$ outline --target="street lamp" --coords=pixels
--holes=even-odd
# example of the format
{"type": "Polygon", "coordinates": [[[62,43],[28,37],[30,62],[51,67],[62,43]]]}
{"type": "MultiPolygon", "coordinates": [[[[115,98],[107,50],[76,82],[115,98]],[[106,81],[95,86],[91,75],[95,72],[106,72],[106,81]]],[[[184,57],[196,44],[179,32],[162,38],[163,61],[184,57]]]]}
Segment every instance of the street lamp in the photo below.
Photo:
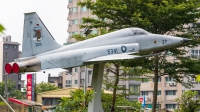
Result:
{"type": "MultiPolygon", "coordinates": [[[[85,74],[84,87],[84,94],[86,94],[86,85],[87,79],[86,81],[87,77],[87,66],[85,66],[85,74]]],[[[85,28],[84,31],[85,36],[86,34],[86,40],[89,33],[90,34],[92,30],[88,29],[90,28],[85,28]]],[[[87,103],[85,102],[84,102],[85,105],[87,103]]],[[[86,99],[84,100],[86,101],[86,99]]]]}

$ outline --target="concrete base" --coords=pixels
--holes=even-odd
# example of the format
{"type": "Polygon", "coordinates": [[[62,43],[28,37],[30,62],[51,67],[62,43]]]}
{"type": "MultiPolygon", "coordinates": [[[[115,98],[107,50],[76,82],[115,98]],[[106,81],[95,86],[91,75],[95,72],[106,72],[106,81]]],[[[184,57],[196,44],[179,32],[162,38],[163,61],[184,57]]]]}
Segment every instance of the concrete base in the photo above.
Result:
{"type": "Polygon", "coordinates": [[[102,85],[103,75],[104,67],[104,63],[100,63],[98,64],[94,64],[93,70],[93,74],[92,79],[91,88],[95,91],[94,98],[93,98],[91,103],[90,101],[88,108],[88,112],[104,112],[102,107],[101,98],[101,91],[102,85]]]}

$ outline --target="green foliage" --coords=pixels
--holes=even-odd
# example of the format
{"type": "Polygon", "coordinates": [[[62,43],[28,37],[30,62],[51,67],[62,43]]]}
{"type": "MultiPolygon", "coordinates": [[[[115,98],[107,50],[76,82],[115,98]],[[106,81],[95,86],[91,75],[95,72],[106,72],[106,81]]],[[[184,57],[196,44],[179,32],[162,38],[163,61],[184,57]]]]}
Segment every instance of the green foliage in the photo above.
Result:
{"type": "Polygon", "coordinates": [[[44,92],[53,90],[60,89],[54,85],[49,83],[49,82],[46,83],[42,81],[41,83],[36,85],[36,93],[44,92]]]}
{"type": "Polygon", "coordinates": [[[88,103],[91,102],[92,99],[94,94],[95,94],[93,90],[91,89],[87,89],[86,94],[84,94],[84,90],[82,89],[78,89],[74,91],[70,91],[70,96],[71,96],[70,98],[62,97],[60,101],[61,102],[56,108],[56,112],[86,112],[87,110],[88,103]],[[86,103],[85,102],[86,106],[84,104],[84,100],[86,103]],[[85,100],[86,98],[86,102],[85,100]]]}
{"type": "MultiPolygon", "coordinates": [[[[135,108],[136,110],[133,112],[140,112],[141,106],[141,104],[137,101],[129,101],[128,99],[124,98],[125,97],[121,95],[117,95],[116,99],[116,103],[115,108],[116,111],[124,112],[126,111],[116,107],[119,106],[130,106],[135,108]]],[[[105,112],[109,112],[110,110],[110,108],[112,104],[112,97],[114,97],[110,94],[102,93],[101,97],[102,96],[101,100],[102,98],[102,105],[105,112]]]]}
{"type": "Polygon", "coordinates": [[[200,1],[198,0],[189,0],[191,1],[183,0],[174,1],[172,0],[133,0],[96,0],[96,2],[92,0],[85,0],[79,2],[78,5],[83,6],[85,6],[91,10],[94,15],[98,15],[96,16],[100,19],[95,19],[88,17],[83,19],[84,24],[80,26],[83,27],[88,27],[86,23],[90,23],[90,28],[108,28],[112,31],[113,30],[125,28],[130,27],[138,27],[143,28],[153,33],[163,34],[167,32],[171,31],[174,29],[178,29],[182,28],[184,24],[190,23],[194,23],[199,16],[200,14],[198,9],[200,6],[200,1]],[[105,20],[105,17],[107,21],[103,21],[105,20]]]}
{"type": "Polygon", "coordinates": [[[0,25],[0,33],[4,33],[3,32],[5,29],[1,23],[0,25]]]}
{"type": "Polygon", "coordinates": [[[198,82],[200,82],[200,75],[197,75],[196,80],[198,82]]]}
{"type": "MultiPolygon", "coordinates": [[[[8,80],[7,86],[8,84],[7,88],[8,86],[8,92],[11,94],[13,92],[14,88],[14,82],[13,82],[10,80],[8,80]]],[[[5,87],[5,82],[3,81],[1,82],[0,83],[0,93],[2,96],[6,96],[4,95],[5,87]]]]}
{"type": "Polygon", "coordinates": [[[22,92],[19,90],[15,90],[9,95],[12,97],[18,99],[22,99],[22,92]]]}
{"type": "Polygon", "coordinates": [[[5,106],[6,104],[4,101],[0,101],[0,106],[5,106]]]}
{"type": "Polygon", "coordinates": [[[181,96],[181,98],[177,98],[176,101],[177,101],[179,106],[178,109],[174,110],[177,112],[196,112],[194,111],[200,109],[199,102],[200,104],[200,99],[198,95],[197,97],[198,93],[199,92],[194,91],[194,92],[189,90],[189,91],[184,92],[181,96]]]}

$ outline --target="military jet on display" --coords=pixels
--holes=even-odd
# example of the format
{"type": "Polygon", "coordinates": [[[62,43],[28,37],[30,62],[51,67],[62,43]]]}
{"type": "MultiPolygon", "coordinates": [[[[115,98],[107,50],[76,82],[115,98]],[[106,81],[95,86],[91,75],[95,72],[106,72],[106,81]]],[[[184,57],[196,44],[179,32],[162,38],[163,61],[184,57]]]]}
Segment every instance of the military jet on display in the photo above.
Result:
{"type": "Polygon", "coordinates": [[[127,28],[119,30],[93,38],[79,42],[70,45],[64,46],[59,45],[54,39],[37,14],[38,13],[32,12],[34,13],[25,13],[24,24],[22,50],[22,58],[16,59],[15,62],[7,63],[5,66],[5,70],[8,74],[12,73],[33,72],[49,70],[56,69],[62,69],[85,65],[89,63],[97,63],[109,61],[113,60],[117,60],[132,59],[142,57],[138,55],[134,55],[134,54],[148,51],[149,52],[157,51],[166,49],[180,45],[185,42],[189,41],[189,39],[178,37],[162,35],[154,34],[148,32],[140,28],[127,28]]]}

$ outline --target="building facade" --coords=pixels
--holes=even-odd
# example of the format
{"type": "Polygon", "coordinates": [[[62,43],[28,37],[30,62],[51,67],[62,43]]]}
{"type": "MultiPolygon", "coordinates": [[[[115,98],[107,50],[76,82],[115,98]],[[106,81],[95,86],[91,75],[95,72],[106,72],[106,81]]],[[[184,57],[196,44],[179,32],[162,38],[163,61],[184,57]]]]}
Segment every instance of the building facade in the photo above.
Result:
{"type": "Polygon", "coordinates": [[[3,46],[2,43],[0,48],[2,49],[1,53],[2,52],[1,56],[2,58],[1,57],[2,61],[1,65],[2,67],[1,76],[0,76],[2,80],[1,81],[5,80],[5,75],[8,75],[8,80],[10,80],[14,82],[15,82],[15,86],[14,84],[15,89],[22,90],[20,89],[24,87],[24,82],[25,81],[21,80],[21,74],[6,74],[4,70],[4,67],[6,63],[12,62],[20,56],[21,52],[19,52],[19,45],[21,45],[17,42],[12,42],[11,40],[11,36],[5,36],[7,37],[3,37],[3,46]]]}
{"type": "Polygon", "coordinates": [[[0,41],[0,82],[2,82],[3,74],[4,70],[3,59],[3,41],[0,41]]]}
{"type": "MultiPolygon", "coordinates": [[[[177,83],[175,82],[173,78],[166,75],[167,76],[163,76],[159,77],[158,82],[157,102],[157,108],[164,109],[172,110],[172,111],[176,108],[178,108],[178,102],[175,101],[176,98],[180,98],[183,92],[188,91],[186,90],[190,90],[197,91],[199,95],[200,93],[200,83],[196,82],[195,78],[190,78],[189,80],[192,81],[194,87],[190,88],[187,88],[182,85],[183,84],[177,83]]],[[[145,96],[146,98],[146,107],[148,108],[152,108],[153,99],[154,83],[154,78],[151,78],[146,81],[147,82],[142,82],[140,88],[140,96],[145,96]]],[[[168,56],[167,59],[168,61],[173,62],[178,62],[178,61],[175,57],[171,56],[168,56]]],[[[187,80],[188,82],[188,79],[186,78],[184,78],[185,83],[187,80]]]]}
{"type": "MultiPolygon", "coordinates": [[[[77,6],[77,4],[79,0],[69,0],[68,6],[67,7],[69,10],[69,14],[67,19],[69,22],[67,23],[69,23],[67,32],[69,33],[69,37],[75,35],[75,34],[79,34],[84,35],[84,29],[80,29],[79,26],[81,24],[83,24],[83,22],[82,18],[85,17],[90,17],[96,19],[98,19],[97,16],[93,15],[92,14],[91,10],[87,9],[87,7],[83,7],[77,6]]],[[[98,30],[96,29],[92,29],[91,35],[92,34],[98,34],[98,30]]]]}

